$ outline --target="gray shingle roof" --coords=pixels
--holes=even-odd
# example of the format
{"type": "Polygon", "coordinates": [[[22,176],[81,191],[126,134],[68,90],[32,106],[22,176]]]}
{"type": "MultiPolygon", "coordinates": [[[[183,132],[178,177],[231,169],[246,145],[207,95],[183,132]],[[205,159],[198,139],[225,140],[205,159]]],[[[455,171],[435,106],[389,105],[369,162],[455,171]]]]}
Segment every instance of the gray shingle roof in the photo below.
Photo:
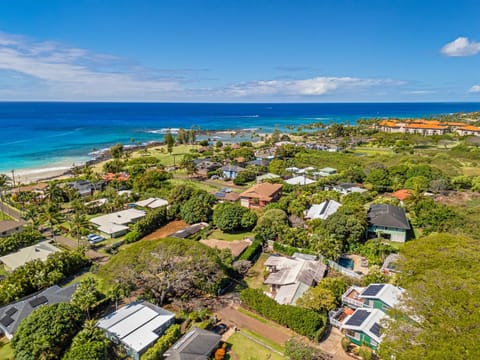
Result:
{"type": "Polygon", "coordinates": [[[212,332],[194,327],[173,345],[164,355],[168,360],[207,360],[209,355],[216,349],[222,336],[212,332]]]}
{"type": "Polygon", "coordinates": [[[399,207],[387,204],[375,204],[370,206],[367,216],[367,218],[369,225],[379,226],[402,229],[409,230],[410,226],[409,222],[403,209],[399,207]]]}
{"type": "Polygon", "coordinates": [[[21,321],[25,318],[38,307],[45,304],[49,305],[64,302],[70,302],[71,297],[76,288],[77,284],[72,284],[72,285],[62,288],[57,285],[48,288],[40,292],[25,298],[19,301],[0,308],[0,329],[7,335],[13,335],[17,329],[21,321]]]}

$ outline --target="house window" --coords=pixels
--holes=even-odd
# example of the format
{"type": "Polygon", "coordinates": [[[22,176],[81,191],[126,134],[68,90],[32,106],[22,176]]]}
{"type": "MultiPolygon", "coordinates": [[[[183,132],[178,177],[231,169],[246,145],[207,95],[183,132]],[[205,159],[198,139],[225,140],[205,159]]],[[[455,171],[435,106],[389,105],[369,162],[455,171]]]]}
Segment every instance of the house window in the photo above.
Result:
{"type": "Polygon", "coordinates": [[[347,330],[347,335],[353,339],[358,340],[360,340],[360,333],[350,330],[347,330]]]}

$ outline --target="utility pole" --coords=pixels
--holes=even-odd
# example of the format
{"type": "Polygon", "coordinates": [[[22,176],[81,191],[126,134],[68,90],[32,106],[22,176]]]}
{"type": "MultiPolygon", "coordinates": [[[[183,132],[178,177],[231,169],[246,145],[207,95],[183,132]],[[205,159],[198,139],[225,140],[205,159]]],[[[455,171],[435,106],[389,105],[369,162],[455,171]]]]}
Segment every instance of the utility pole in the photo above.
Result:
{"type": "Polygon", "coordinates": [[[13,188],[15,191],[15,171],[13,170],[11,170],[12,176],[12,180],[13,188]]]}

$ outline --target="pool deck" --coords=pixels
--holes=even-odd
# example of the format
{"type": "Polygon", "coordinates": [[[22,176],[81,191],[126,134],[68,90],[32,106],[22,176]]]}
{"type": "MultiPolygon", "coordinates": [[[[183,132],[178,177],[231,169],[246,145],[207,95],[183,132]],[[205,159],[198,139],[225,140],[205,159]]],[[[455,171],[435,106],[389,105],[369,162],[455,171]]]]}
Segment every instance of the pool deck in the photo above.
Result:
{"type": "Polygon", "coordinates": [[[367,260],[363,257],[358,255],[352,254],[347,254],[349,255],[344,255],[343,257],[351,259],[354,262],[354,266],[353,271],[358,272],[359,272],[365,275],[369,273],[368,265],[367,267],[366,267],[362,265],[362,261],[365,260],[367,260]]]}

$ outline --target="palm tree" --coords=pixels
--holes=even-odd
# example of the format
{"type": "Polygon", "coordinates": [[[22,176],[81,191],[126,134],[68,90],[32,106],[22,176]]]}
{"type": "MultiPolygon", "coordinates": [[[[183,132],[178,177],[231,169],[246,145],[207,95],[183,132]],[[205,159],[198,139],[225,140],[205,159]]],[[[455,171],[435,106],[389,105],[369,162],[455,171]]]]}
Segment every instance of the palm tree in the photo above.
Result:
{"type": "Polygon", "coordinates": [[[56,205],[52,203],[48,204],[42,208],[42,212],[40,216],[40,219],[42,223],[44,223],[48,224],[52,234],[52,239],[55,240],[54,225],[55,225],[61,222],[62,218],[56,205]]]}
{"type": "Polygon", "coordinates": [[[51,182],[45,192],[45,199],[52,203],[56,203],[58,201],[63,200],[63,190],[58,186],[59,185],[51,182]]]}
{"type": "Polygon", "coordinates": [[[80,244],[80,240],[82,233],[83,233],[87,230],[91,229],[91,223],[90,223],[85,215],[78,213],[74,213],[74,215],[70,218],[69,225],[69,231],[73,236],[77,238],[77,245],[79,248],[80,244]]]}
{"type": "Polygon", "coordinates": [[[10,181],[10,178],[5,174],[0,174],[0,200],[2,216],[2,220],[5,220],[4,206],[3,201],[4,196],[4,192],[6,188],[10,181]]]}
{"type": "Polygon", "coordinates": [[[30,221],[31,221],[34,226],[37,226],[39,222],[38,214],[38,210],[37,208],[33,206],[29,206],[25,211],[23,217],[25,220],[30,221]]]}

